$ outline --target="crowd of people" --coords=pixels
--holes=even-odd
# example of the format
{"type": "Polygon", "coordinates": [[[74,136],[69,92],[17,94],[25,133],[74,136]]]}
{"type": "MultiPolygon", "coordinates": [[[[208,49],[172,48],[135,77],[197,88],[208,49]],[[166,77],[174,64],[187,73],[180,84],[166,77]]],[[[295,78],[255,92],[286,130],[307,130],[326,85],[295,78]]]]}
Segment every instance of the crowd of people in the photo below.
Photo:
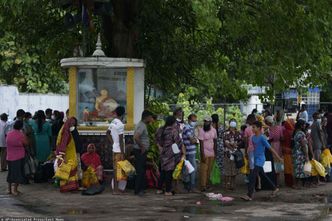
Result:
{"type": "MultiPolygon", "coordinates": [[[[203,122],[199,122],[196,114],[192,113],[184,121],[184,113],[181,108],[175,110],[173,115],[165,117],[164,125],[155,132],[152,141],[147,127],[156,120],[155,114],[147,110],[143,111],[141,120],[136,126],[134,132],[133,161],[136,171],[134,181],[134,194],[144,196],[147,185],[147,156],[153,141],[157,145],[159,152],[156,173],[157,181],[155,186],[158,194],[171,196],[176,193],[180,184],[179,180],[174,178],[174,173],[179,169],[179,165],[185,161],[193,168],[190,172],[186,171],[187,166],[181,167],[182,179],[186,191],[195,193],[208,191],[211,187],[210,177],[214,166],[218,169],[221,176],[220,181],[224,190],[234,191],[237,187],[236,182],[237,175],[241,173],[245,175],[243,182],[247,182],[248,192],[242,199],[248,201],[252,201],[254,192],[263,189],[272,190],[272,196],[276,195],[282,185],[297,189],[314,187],[326,183],[330,174],[330,165],[325,166],[326,178],[318,174],[313,175],[305,171],[305,164],[312,160],[321,161],[323,151],[330,150],[332,143],[332,111],[331,107],[325,114],[323,110],[314,113],[310,123],[307,109],[303,104],[295,120],[280,110],[273,115],[269,107],[259,114],[256,109],[248,116],[244,125],[234,119],[230,119],[226,129],[219,121],[219,115],[204,116],[203,122]]],[[[95,144],[89,144],[84,152],[77,128],[77,119],[61,112],[48,109],[44,112],[40,110],[33,115],[18,109],[15,120],[8,123],[6,114],[1,114],[0,129],[1,171],[7,171],[8,193],[15,195],[19,194],[18,185],[28,183],[31,174],[27,173],[27,156],[36,159],[39,164],[52,160],[54,171],[55,182],[59,185],[61,192],[67,192],[94,185],[101,185],[104,179],[102,163],[97,153],[95,144]]],[[[120,185],[119,163],[127,159],[126,148],[124,141],[124,126],[125,107],[118,106],[112,113],[112,119],[106,133],[109,143],[112,148],[114,194],[121,194],[124,190],[120,185]]]]}

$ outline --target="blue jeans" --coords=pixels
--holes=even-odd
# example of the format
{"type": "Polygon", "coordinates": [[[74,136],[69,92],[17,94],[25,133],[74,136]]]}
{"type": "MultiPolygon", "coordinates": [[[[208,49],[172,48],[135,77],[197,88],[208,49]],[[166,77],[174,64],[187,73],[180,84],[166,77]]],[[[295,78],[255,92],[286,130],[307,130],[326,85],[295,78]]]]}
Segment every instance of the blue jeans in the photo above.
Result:
{"type": "Polygon", "coordinates": [[[188,190],[190,190],[194,188],[195,188],[196,184],[196,175],[197,169],[196,158],[196,154],[189,154],[191,155],[186,155],[186,160],[188,160],[195,169],[195,171],[190,174],[189,173],[190,183],[188,185],[188,190]]]}

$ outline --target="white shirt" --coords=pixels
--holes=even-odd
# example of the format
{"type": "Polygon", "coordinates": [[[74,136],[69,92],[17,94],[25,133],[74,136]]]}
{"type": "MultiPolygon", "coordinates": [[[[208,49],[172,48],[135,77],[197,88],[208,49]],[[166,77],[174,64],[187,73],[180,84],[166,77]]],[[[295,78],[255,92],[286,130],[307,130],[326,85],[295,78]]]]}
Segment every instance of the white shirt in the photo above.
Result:
{"type": "Polygon", "coordinates": [[[119,134],[120,135],[124,134],[124,125],[121,120],[117,119],[114,119],[110,124],[110,125],[108,129],[111,133],[111,134],[113,141],[113,152],[116,153],[121,153],[119,138],[119,134]]]}
{"type": "Polygon", "coordinates": [[[300,111],[299,118],[305,120],[303,121],[307,122],[309,121],[308,117],[309,119],[308,114],[308,113],[305,109],[305,111],[301,112],[300,111]]]}
{"type": "Polygon", "coordinates": [[[5,131],[6,125],[7,125],[6,122],[5,122],[1,120],[0,121],[0,147],[6,147],[5,131]]]}

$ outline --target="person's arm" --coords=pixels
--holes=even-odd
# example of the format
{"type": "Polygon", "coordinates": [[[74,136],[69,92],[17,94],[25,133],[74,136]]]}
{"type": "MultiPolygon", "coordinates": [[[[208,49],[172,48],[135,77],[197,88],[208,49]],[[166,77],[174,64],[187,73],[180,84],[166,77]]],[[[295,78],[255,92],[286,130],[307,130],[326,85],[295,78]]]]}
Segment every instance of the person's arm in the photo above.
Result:
{"type": "Polygon", "coordinates": [[[114,142],[111,134],[111,130],[109,128],[106,132],[106,135],[111,145],[113,145],[114,142]]]}
{"type": "Polygon", "coordinates": [[[206,161],[204,151],[204,142],[201,140],[199,140],[200,144],[200,148],[201,162],[205,163],[206,161]]]}
{"type": "Polygon", "coordinates": [[[138,128],[134,133],[134,139],[136,144],[140,147],[142,155],[145,151],[145,149],[141,142],[141,136],[143,131],[142,130],[138,128]]]}
{"type": "Polygon", "coordinates": [[[119,134],[119,139],[120,149],[122,156],[124,153],[124,134],[119,134]]]}
{"type": "Polygon", "coordinates": [[[304,152],[306,157],[306,161],[309,161],[309,154],[308,151],[309,153],[309,149],[312,154],[312,156],[314,156],[312,148],[312,145],[308,145],[308,141],[304,136],[300,143],[301,147],[302,145],[303,152],[304,152]]]}

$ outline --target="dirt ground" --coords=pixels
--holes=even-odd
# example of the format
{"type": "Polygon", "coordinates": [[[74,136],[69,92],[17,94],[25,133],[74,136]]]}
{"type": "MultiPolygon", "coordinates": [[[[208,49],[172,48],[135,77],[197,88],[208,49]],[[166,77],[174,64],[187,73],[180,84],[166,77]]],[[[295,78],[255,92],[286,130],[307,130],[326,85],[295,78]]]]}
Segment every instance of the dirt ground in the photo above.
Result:
{"type": "Polygon", "coordinates": [[[154,190],[148,190],[145,197],[140,197],[133,195],[133,190],[128,190],[125,195],[113,195],[108,186],[103,194],[92,196],[82,196],[80,192],[63,194],[50,184],[32,184],[21,186],[22,195],[17,197],[6,195],[6,173],[0,173],[0,219],[4,217],[15,217],[28,218],[39,217],[39,220],[128,220],[154,221],[157,220],[164,221],[168,220],[172,221],[181,220],[205,220],[209,221],[224,220],[235,220],[239,221],[246,220],[264,221],[285,220],[332,220],[332,183],[327,184],[318,188],[314,188],[302,190],[294,190],[286,187],[282,188],[279,195],[271,199],[269,191],[262,191],[255,194],[255,200],[251,202],[244,202],[239,197],[246,193],[246,187],[243,182],[243,177],[238,177],[238,187],[236,191],[232,192],[222,192],[220,187],[215,187],[211,192],[221,193],[225,196],[235,197],[234,201],[227,203],[222,203],[218,201],[211,201],[203,194],[178,194],[172,197],[168,197],[156,195],[154,190]]]}

